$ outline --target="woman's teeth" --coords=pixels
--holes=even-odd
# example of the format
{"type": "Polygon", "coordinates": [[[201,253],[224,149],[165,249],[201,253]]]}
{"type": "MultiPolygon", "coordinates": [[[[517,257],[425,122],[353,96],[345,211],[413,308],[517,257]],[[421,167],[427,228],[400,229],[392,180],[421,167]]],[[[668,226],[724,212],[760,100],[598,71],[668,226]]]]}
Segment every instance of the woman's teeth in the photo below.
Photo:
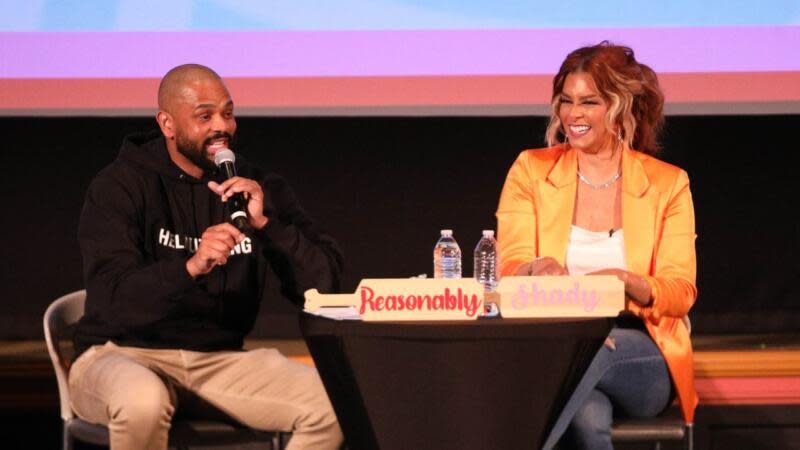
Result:
{"type": "Polygon", "coordinates": [[[588,131],[591,127],[587,125],[571,125],[570,128],[569,126],[570,130],[573,134],[582,134],[588,131]]]}

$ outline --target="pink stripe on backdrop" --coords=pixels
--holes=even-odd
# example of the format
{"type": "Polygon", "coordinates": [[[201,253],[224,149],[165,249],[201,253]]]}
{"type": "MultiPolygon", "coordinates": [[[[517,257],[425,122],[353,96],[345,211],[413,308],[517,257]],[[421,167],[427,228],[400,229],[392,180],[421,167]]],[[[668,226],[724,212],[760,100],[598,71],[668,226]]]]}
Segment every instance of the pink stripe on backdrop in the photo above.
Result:
{"type": "Polygon", "coordinates": [[[648,63],[659,73],[800,71],[800,26],[770,27],[490,30],[263,32],[84,32],[0,33],[0,78],[159,78],[171,67],[188,61],[210,65],[225,77],[405,76],[553,74],[568,52],[578,47],[606,39],[633,47],[641,61],[648,63]]]}
{"type": "Polygon", "coordinates": [[[747,378],[699,378],[695,380],[695,384],[701,404],[800,404],[800,377],[749,377],[747,378]]]}
{"type": "MultiPolygon", "coordinates": [[[[548,105],[551,93],[551,75],[509,76],[395,77],[243,78],[227,78],[226,82],[239,110],[309,108],[433,106],[548,105]]],[[[5,112],[39,110],[106,110],[155,109],[158,78],[129,78],[125,79],[46,79],[0,80],[0,110],[5,112]]],[[[739,102],[800,102],[800,71],[771,73],[663,74],[660,78],[668,103],[739,102]]]]}

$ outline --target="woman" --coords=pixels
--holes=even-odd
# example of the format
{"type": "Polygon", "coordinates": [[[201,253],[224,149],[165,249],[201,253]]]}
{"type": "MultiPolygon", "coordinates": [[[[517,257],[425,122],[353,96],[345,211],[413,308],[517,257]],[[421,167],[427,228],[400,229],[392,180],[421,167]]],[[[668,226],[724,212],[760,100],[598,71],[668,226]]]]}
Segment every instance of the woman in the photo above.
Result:
{"type": "Polygon", "coordinates": [[[632,49],[603,42],[599,45],[581,48],[568,55],[553,81],[552,114],[546,135],[549,148],[522,152],[508,173],[497,211],[501,275],[615,275],[625,283],[626,308],[563,411],[544,447],[550,449],[567,430],[561,445],[590,449],[612,449],[610,431],[613,414],[638,417],[659,415],[677,393],[685,420],[691,424],[697,399],[693,383],[692,350],[686,316],[696,297],[695,275],[696,271],[694,213],[687,173],[652,156],[658,149],[656,138],[663,121],[663,98],[655,73],[647,66],[636,61],[632,49]]]}

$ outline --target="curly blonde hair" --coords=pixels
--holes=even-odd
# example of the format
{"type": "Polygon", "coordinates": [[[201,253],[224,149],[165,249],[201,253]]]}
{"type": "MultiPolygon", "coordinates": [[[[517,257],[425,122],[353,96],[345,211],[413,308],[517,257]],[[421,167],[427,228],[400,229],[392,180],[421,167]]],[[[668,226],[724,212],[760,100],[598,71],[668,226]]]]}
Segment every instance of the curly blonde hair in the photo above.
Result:
{"type": "Polygon", "coordinates": [[[562,90],[567,76],[573,73],[585,73],[591,76],[601,96],[608,105],[608,109],[605,119],[606,128],[613,135],[617,135],[631,148],[650,154],[656,154],[660,149],[657,139],[664,122],[663,110],[664,98],[654,71],[649,67],[636,61],[633,50],[628,47],[616,45],[604,41],[597,45],[579,48],[568,55],[553,80],[552,111],[546,134],[547,145],[552,146],[563,141],[557,140],[559,133],[563,133],[563,125],[559,117],[562,90]]]}

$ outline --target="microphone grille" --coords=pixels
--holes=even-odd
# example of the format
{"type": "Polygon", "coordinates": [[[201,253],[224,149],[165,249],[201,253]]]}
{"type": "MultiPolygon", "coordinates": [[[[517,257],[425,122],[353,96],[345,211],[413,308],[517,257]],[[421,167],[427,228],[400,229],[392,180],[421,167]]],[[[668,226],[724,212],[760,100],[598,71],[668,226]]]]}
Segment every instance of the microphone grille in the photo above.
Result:
{"type": "Polygon", "coordinates": [[[235,154],[231,150],[226,148],[218,151],[215,153],[214,160],[215,164],[218,166],[226,162],[235,163],[235,154]]]}

